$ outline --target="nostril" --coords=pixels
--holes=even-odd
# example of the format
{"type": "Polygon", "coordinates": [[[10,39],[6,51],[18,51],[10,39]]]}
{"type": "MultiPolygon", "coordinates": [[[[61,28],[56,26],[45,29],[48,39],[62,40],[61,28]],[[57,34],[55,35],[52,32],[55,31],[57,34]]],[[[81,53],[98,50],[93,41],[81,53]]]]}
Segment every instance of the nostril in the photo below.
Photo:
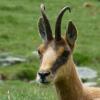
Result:
{"type": "Polygon", "coordinates": [[[49,75],[50,75],[50,72],[38,72],[38,75],[43,79],[49,75]]]}
{"type": "Polygon", "coordinates": [[[50,75],[50,72],[47,72],[43,74],[46,76],[50,75]]]}

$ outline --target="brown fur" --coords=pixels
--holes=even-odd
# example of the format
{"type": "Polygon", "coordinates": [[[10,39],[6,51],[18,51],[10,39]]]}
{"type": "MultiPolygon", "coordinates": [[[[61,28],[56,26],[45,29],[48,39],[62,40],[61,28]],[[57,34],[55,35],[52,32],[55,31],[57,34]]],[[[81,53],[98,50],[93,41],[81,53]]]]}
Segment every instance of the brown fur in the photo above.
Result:
{"type": "MultiPolygon", "coordinates": [[[[68,61],[63,66],[58,69],[54,76],[53,82],[54,82],[57,92],[59,99],[60,100],[99,100],[100,98],[100,88],[87,87],[83,85],[77,73],[74,62],[73,63],[72,53],[69,57],[68,61]]],[[[57,58],[57,55],[59,55],[63,52],[64,48],[63,47],[59,47],[58,45],[58,49],[56,53],[55,52],[56,49],[52,50],[54,49],[51,48],[54,47],[54,42],[53,42],[51,44],[50,43],[47,49],[46,47],[46,50],[43,50],[44,49],[44,46],[40,47],[39,50],[43,51],[41,50],[46,51],[45,52],[42,52],[45,56],[43,57],[46,59],[41,60],[43,61],[40,68],[40,71],[49,71],[51,67],[52,63],[53,62],[56,60],[53,60],[57,58]],[[44,53],[47,52],[46,53],[50,55],[51,56],[50,58],[52,59],[46,60],[49,58],[45,58],[45,57],[49,55],[47,55],[44,53]],[[51,47],[49,47],[49,46],[53,46],[51,47]]],[[[64,47],[64,44],[63,45],[64,47]]]]}
{"type": "Polygon", "coordinates": [[[57,91],[57,93],[59,96],[59,100],[96,100],[98,97],[98,100],[100,99],[100,88],[96,88],[88,87],[83,86],[83,85],[78,76],[77,72],[75,68],[75,66],[73,62],[72,57],[70,57],[68,62],[63,66],[62,65],[61,69],[59,69],[56,75],[56,77],[54,81],[55,86],[57,91]]]}
{"type": "Polygon", "coordinates": [[[58,95],[58,99],[61,100],[100,100],[100,88],[88,87],[84,86],[81,81],[76,70],[75,65],[73,61],[72,53],[74,49],[75,43],[75,41],[77,37],[77,31],[75,26],[72,21],[69,22],[68,27],[66,34],[66,36],[64,40],[61,36],[60,30],[61,32],[61,20],[63,15],[65,11],[66,10],[71,8],[67,7],[64,7],[61,11],[57,19],[56,28],[55,38],[54,39],[51,33],[50,35],[51,30],[50,26],[49,21],[44,11],[44,8],[42,4],[41,8],[42,14],[42,18],[40,18],[38,26],[39,26],[39,31],[41,36],[44,41],[44,44],[39,47],[38,52],[40,56],[41,62],[40,68],[38,73],[37,76],[37,80],[40,82],[45,84],[46,83],[52,81],[54,84],[58,95]],[[53,70],[51,69],[54,68],[53,70]]]}

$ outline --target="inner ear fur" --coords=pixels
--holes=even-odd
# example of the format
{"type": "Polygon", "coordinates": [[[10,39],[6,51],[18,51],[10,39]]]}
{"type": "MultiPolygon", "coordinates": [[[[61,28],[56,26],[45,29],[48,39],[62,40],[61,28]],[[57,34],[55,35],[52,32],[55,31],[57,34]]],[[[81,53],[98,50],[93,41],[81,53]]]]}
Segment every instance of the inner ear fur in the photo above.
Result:
{"type": "Polygon", "coordinates": [[[73,48],[76,40],[77,38],[77,31],[75,26],[72,21],[69,21],[68,26],[66,33],[66,38],[68,43],[71,48],[73,48]]]}

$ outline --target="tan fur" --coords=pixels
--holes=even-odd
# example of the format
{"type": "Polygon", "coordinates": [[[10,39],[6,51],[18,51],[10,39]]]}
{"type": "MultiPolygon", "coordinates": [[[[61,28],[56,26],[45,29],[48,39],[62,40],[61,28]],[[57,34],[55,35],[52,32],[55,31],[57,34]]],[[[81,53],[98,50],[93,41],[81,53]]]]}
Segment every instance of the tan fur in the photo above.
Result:
{"type": "Polygon", "coordinates": [[[58,99],[61,100],[100,100],[100,88],[88,87],[84,86],[82,83],[76,70],[72,55],[77,37],[77,30],[73,22],[71,21],[69,21],[68,26],[65,37],[65,40],[61,35],[61,25],[62,17],[67,9],[70,13],[71,11],[71,10],[69,6],[65,6],[65,7],[61,9],[60,13],[58,15],[55,26],[55,38],[53,38],[52,33],[51,27],[47,16],[46,15],[45,11],[45,7],[42,3],[41,6],[41,12],[42,16],[39,20],[38,24],[39,32],[41,36],[44,41],[44,44],[39,47],[38,52],[40,56],[41,62],[40,68],[38,73],[37,74],[37,81],[38,81],[45,84],[51,81],[54,83],[58,95],[58,99]]]}
{"type": "Polygon", "coordinates": [[[51,49],[53,48],[50,47],[45,51],[44,56],[45,57],[43,57],[41,65],[40,70],[44,71],[51,70],[48,68],[50,68],[53,62],[57,57],[55,51],[51,49]],[[49,60],[48,61],[48,59],[49,59],[49,60]]]}
{"type": "Polygon", "coordinates": [[[57,92],[57,93],[59,96],[59,100],[98,100],[96,99],[100,100],[100,88],[87,87],[83,86],[82,82],[81,82],[79,77],[78,76],[77,72],[75,68],[75,64],[73,62],[72,57],[70,57],[68,62],[63,66],[62,65],[61,69],[59,69],[55,77],[55,80],[54,81],[57,92]]]}
{"type": "MultiPolygon", "coordinates": [[[[72,55],[70,55],[68,61],[63,66],[59,68],[54,76],[53,81],[55,85],[57,92],[59,100],[100,100],[100,88],[87,87],[83,85],[77,73],[74,62],[73,61],[72,55]]],[[[50,69],[52,65],[53,62],[55,62],[55,59],[62,53],[64,49],[63,46],[58,46],[57,50],[53,49],[54,46],[53,41],[48,47],[44,49],[45,46],[41,45],[39,49],[43,55],[43,57],[41,65],[39,71],[46,72],[50,71],[50,69]]],[[[66,48],[69,49],[69,48],[70,47],[66,48]]],[[[48,79],[49,81],[49,78],[48,79]]]]}

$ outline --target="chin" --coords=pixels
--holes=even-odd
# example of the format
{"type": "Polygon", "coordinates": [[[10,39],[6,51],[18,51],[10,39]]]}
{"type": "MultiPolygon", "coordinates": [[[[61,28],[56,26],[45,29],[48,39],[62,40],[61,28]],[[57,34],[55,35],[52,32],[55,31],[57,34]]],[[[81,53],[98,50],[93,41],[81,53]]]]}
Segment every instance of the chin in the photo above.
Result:
{"type": "Polygon", "coordinates": [[[47,85],[51,83],[50,81],[44,80],[46,81],[38,80],[37,79],[37,83],[44,85],[47,85]]]}
{"type": "Polygon", "coordinates": [[[38,77],[37,76],[36,81],[37,83],[46,85],[52,83],[48,80],[42,80],[38,77]]]}

